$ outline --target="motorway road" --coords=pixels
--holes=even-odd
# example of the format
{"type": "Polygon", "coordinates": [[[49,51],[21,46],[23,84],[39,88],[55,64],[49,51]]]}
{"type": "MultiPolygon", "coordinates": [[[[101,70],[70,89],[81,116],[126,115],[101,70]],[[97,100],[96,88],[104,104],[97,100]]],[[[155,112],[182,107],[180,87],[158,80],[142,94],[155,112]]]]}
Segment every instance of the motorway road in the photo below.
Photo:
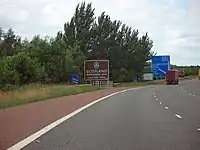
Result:
{"type": "Polygon", "coordinates": [[[25,150],[199,150],[200,148],[200,80],[194,80],[177,85],[162,85],[141,89],[129,91],[116,95],[100,102],[87,109],[68,120],[47,133],[35,141],[23,148],[25,150]]]}

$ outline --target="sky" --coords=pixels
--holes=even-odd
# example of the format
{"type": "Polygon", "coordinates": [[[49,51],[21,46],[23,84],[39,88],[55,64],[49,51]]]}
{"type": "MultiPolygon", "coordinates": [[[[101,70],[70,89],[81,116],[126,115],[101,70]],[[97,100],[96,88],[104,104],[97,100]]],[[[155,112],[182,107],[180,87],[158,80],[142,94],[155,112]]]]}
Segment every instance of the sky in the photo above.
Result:
{"type": "MultiPolygon", "coordinates": [[[[153,50],[159,55],[170,55],[171,63],[178,65],[200,65],[200,19],[198,15],[200,12],[200,0],[84,0],[87,2],[92,2],[92,5],[95,10],[95,15],[98,16],[104,11],[114,20],[121,20],[121,21],[134,29],[138,29],[141,35],[147,32],[154,43],[153,50]]],[[[70,20],[78,3],[82,2],[82,0],[5,0],[0,0],[0,25],[5,30],[12,27],[16,33],[29,39],[34,35],[39,34],[43,36],[47,35],[51,36],[55,36],[58,31],[62,31],[64,23],[70,20]]]]}

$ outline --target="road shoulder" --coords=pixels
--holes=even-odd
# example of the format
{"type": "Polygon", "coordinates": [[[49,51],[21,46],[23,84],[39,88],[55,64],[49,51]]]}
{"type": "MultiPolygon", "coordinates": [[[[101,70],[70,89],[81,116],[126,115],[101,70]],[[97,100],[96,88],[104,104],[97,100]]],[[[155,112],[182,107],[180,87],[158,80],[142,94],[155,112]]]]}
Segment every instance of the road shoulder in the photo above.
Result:
{"type": "Polygon", "coordinates": [[[42,128],[51,123],[68,114],[89,103],[90,103],[95,100],[115,92],[123,90],[128,88],[111,88],[113,89],[108,89],[92,92],[85,93],[58,98],[52,99],[47,101],[43,101],[35,103],[31,103],[26,105],[19,106],[11,108],[5,109],[0,110],[1,125],[0,132],[0,149],[5,149],[9,147],[42,128]]]}

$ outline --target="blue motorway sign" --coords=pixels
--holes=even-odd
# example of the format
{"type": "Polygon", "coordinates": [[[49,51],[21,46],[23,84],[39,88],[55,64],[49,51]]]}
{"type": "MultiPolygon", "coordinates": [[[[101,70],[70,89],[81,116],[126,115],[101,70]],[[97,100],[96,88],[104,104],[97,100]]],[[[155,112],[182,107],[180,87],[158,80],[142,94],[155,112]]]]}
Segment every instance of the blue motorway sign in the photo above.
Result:
{"type": "Polygon", "coordinates": [[[73,73],[75,74],[72,74],[72,81],[74,84],[78,84],[79,82],[79,77],[77,73],[73,73]]]}
{"type": "Polygon", "coordinates": [[[152,56],[152,72],[155,78],[156,77],[164,77],[166,76],[166,72],[170,69],[170,56],[166,55],[162,56],[152,56]]]}

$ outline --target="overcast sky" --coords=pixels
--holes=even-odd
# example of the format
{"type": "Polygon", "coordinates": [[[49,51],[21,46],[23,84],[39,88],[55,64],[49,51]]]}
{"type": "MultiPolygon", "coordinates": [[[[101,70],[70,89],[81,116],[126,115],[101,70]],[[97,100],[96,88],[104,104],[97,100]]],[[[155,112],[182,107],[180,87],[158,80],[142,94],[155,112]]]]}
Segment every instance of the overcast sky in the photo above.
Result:
{"type": "MultiPolygon", "coordinates": [[[[104,11],[114,19],[121,20],[128,25],[135,29],[139,29],[140,33],[148,32],[150,37],[154,42],[153,50],[158,53],[158,55],[171,55],[171,63],[181,65],[188,65],[192,64],[195,65],[200,64],[200,0],[90,0],[85,2],[92,2],[97,17],[104,11]]],[[[21,36],[30,38],[34,35],[39,34],[43,36],[47,35],[54,36],[56,35],[57,31],[63,30],[63,23],[69,21],[74,12],[76,5],[82,0],[0,0],[0,26],[6,29],[11,27],[21,36]]]]}

